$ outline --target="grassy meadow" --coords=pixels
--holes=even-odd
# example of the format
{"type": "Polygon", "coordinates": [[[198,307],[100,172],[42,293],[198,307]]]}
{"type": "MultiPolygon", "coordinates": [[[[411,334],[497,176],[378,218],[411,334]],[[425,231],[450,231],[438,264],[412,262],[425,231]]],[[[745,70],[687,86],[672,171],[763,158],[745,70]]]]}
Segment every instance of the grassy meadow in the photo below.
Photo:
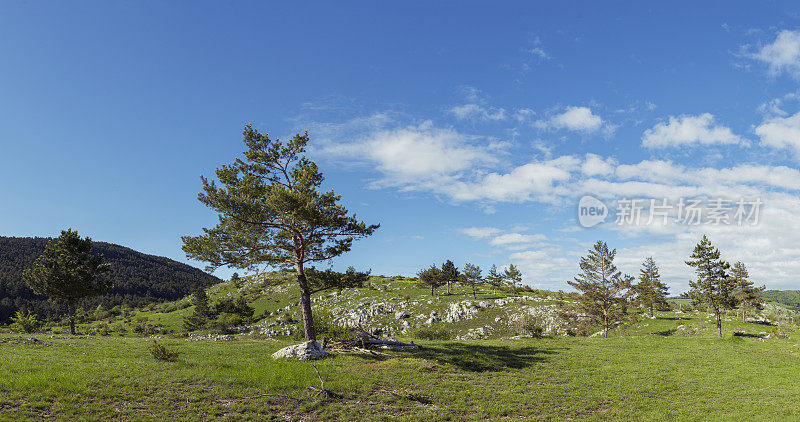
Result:
{"type": "Polygon", "coordinates": [[[311,363],[271,359],[270,354],[292,341],[243,338],[233,341],[191,340],[167,337],[157,341],[180,354],[176,362],[155,360],[148,349],[156,339],[126,336],[94,336],[71,338],[50,334],[4,334],[0,336],[0,419],[166,420],[177,418],[196,420],[219,418],[234,420],[498,420],[508,419],[575,420],[625,419],[630,420],[752,420],[785,419],[799,413],[800,347],[789,331],[789,338],[757,338],[773,328],[759,324],[726,321],[724,338],[716,339],[708,315],[700,312],[659,312],[655,318],[643,317],[638,323],[616,330],[610,338],[548,337],[537,339],[422,342],[423,349],[412,351],[381,351],[376,354],[341,354],[316,362],[326,386],[338,396],[326,400],[306,388],[320,385],[311,363]],[[733,336],[734,329],[745,335],[733,336]]]}

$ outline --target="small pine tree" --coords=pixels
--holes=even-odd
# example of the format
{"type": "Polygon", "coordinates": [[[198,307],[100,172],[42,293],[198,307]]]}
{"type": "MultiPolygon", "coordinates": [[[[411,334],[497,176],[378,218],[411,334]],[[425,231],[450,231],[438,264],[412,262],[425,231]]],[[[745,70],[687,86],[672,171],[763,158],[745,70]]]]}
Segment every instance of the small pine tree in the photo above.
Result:
{"type": "Polygon", "coordinates": [[[481,270],[479,266],[468,263],[464,265],[463,276],[464,283],[468,285],[472,288],[473,298],[477,300],[477,286],[483,283],[485,281],[481,276],[481,270]]]}
{"type": "Polygon", "coordinates": [[[514,264],[510,264],[508,268],[504,271],[503,278],[511,287],[514,296],[517,296],[517,284],[522,282],[522,274],[514,264]]]}
{"type": "Polygon", "coordinates": [[[652,257],[648,257],[645,261],[640,272],[639,283],[632,287],[636,295],[636,300],[647,309],[648,309],[651,317],[654,315],[654,306],[666,304],[666,299],[668,292],[668,286],[660,281],[660,276],[658,268],[652,257]]]}
{"type": "Polygon", "coordinates": [[[460,277],[460,274],[457,268],[452,261],[448,259],[445,263],[442,264],[441,271],[441,275],[443,280],[447,286],[447,293],[448,295],[452,294],[451,289],[452,284],[458,282],[460,277]]]}
{"type": "Polygon", "coordinates": [[[194,331],[205,327],[210,319],[213,315],[209,302],[209,299],[204,288],[199,287],[192,294],[191,302],[194,307],[194,310],[192,314],[184,318],[184,326],[187,331],[194,331]]]}
{"type": "Polygon", "coordinates": [[[38,320],[36,315],[30,312],[17,311],[15,315],[11,317],[11,321],[15,324],[26,333],[34,333],[40,329],[42,322],[38,320]]]}
{"type": "Polygon", "coordinates": [[[727,272],[730,267],[729,263],[721,259],[721,252],[713,246],[707,236],[703,235],[702,239],[696,246],[691,256],[691,260],[686,261],[687,265],[694,267],[698,278],[694,281],[690,281],[691,289],[689,293],[695,304],[704,303],[712,309],[716,318],[717,331],[718,337],[722,337],[721,320],[722,309],[735,309],[737,302],[734,293],[737,286],[736,282],[733,278],[729,277],[727,272]]]}
{"type": "Polygon", "coordinates": [[[745,266],[742,262],[736,262],[731,269],[731,277],[736,284],[737,288],[734,294],[740,305],[740,309],[742,314],[742,322],[746,323],[747,312],[751,312],[763,310],[763,304],[765,300],[762,294],[766,286],[755,287],[754,283],[748,280],[749,274],[745,266]]]}
{"type": "Polygon", "coordinates": [[[108,264],[103,264],[103,255],[91,255],[92,241],[89,237],[81,239],[76,231],[69,229],[61,232],[60,238],[48,242],[42,255],[36,259],[31,267],[24,271],[23,277],[34,293],[65,301],[68,309],[70,334],[75,335],[75,305],[79,299],[104,293],[110,289],[112,284],[110,279],[98,276],[109,270],[108,264]]]}
{"type": "Polygon", "coordinates": [[[242,286],[241,280],[239,275],[238,272],[234,272],[231,277],[231,281],[237,289],[240,289],[242,286]]]}
{"type": "Polygon", "coordinates": [[[417,274],[418,280],[418,286],[425,288],[431,288],[431,296],[435,296],[435,289],[443,285],[444,281],[441,270],[435,265],[431,265],[429,268],[422,270],[417,274]]]}
{"type": "Polygon", "coordinates": [[[496,265],[493,264],[486,276],[486,281],[492,286],[495,293],[498,287],[502,286],[503,282],[503,275],[499,274],[496,265]]]}
{"type": "Polygon", "coordinates": [[[581,257],[580,266],[582,273],[575,277],[575,281],[568,281],[568,283],[580,292],[580,307],[583,312],[589,315],[592,320],[601,324],[603,328],[603,336],[607,337],[608,332],[615,322],[621,321],[627,312],[628,296],[629,298],[632,277],[623,277],[621,273],[613,263],[616,253],[615,249],[609,250],[606,243],[598,240],[586,257],[581,257]]]}

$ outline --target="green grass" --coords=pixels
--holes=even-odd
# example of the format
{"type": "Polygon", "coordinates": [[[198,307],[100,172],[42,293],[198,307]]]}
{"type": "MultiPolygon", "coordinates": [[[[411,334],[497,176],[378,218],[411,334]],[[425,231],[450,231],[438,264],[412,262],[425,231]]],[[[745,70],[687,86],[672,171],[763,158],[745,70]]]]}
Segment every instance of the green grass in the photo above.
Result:
{"type": "Polygon", "coordinates": [[[665,312],[614,332],[609,339],[568,337],[516,340],[423,342],[423,350],[368,355],[342,354],[317,362],[327,387],[339,396],[329,400],[316,399],[305,387],[319,384],[312,366],[308,362],[274,361],[269,355],[288,342],[248,339],[226,342],[161,339],[162,344],[181,353],[176,363],[154,360],[148,349],[152,339],[125,337],[60,339],[38,334],[39,342],[27,342],[29,336],[7,335],[0,340],[0,419],[120,419],[149,420],[222,418],[240,420],[488,420],[530,418],[549,420],[581,419],[680,420],[787,419],[799,413],[800,346],[792,339],[732,337],[734,329],[754,334],[771,329],[763,325],[725,321],[726,338],[716,339],[706,314],[697,312],[683,313],[665,312]],[[678,326],[706,327],[690,334],[678,326]]]}
{"type": "MultiPolygon", "coordinates": [[[[645,315],[612,331],[609,338],[549,337],[538,339],[501,340],[516,334],[509,320],[521,307],[556,304],[554,292],[526,292],[538,301],[486,308],[470,319],[433,326],[458,335],[478,327],[491,327],[484,341],[421,341],[424,349],[404,352],[383,351],[375,355],[339,354],[317,363],[326,385],[337,397],[323,401],[306,388],[319,383],[313,367],[309,362],[275,361],[269,355],[293,341],[242,335],[232,342],[196,341],[180,337],[184,317],[193,311],[187,299],[128,311],[125,315],[79,324],[79,332],[93,331],[103,324],[111,328],[111,336],[65,338],[64,327],[50,327],[49,333],[34,335],[0,334],[0,419],[163,420],[179,419],[286,420],[459,420],[568,419],[679,420],[786,419],[800,412],[796,398],[800,393],[800,348],[795,339],[794,312],[780,304],[768,304],[763,315],[782,322],[780,327],[743,322],[734,312],[723,317],[724,338],[717,340],[712,316],[692,309],[690,301],[679,302],[684,311],[657,312],[655,319],[645,315]],[[133,335],[132,327],[144,320],[176,334],[159,337],[159,343],[179,353],[176,363],[156,360],[149,349],[155,339],[133,335]],[[776,338],[778,331],[790,338],[776,338]],[[735,331],[749,336],[732,336],[735,331]]],[[[447,296],[441,288],[435,298],[406,278],[375,276],[367,288],[316,294],[314,309],[341,315],[365,302],[389,304],[409,300],[405,309],[414,315],[445,314],[451,303],[474,299],[468,289],[458,286],[447,296]]],[[[297,301],[299,293],[289,274],[272,273],[243,279],[241,288],[225,282],[207,290],[212,302],[227,297],[245,296],[262,323],[286,316],[275,312],[297,301]]],[[[400,324],[391,310],[374,317],[372,325],[392,328],[400,324]]],[[[476,299],[492,301],[508,294],[483,288],[476,299]]],[[[299,311],[295,306],[287,313],[299,320],[299,311]]]]}

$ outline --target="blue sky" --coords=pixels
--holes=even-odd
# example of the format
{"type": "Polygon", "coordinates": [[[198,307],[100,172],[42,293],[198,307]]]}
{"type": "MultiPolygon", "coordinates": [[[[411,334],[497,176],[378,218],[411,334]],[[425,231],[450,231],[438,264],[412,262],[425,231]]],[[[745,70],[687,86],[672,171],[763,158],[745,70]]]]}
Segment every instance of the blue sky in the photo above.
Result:
{"type": "Polygon", "coordinates": [[[241,130],[248,121],[271,136],[286,137],[307,129],[312,139],[312,155],[326,173],[328,183],[363,220],[382,223],[381,230],[332,263],[337,269],[352,265],[378,273],[412,275],[420,268],[451,257],[459,266],[469,261],[483,266],[519,264],[529,285],[561,290],[578,269],[578,259],[597,238],[618,249],[618,264],[626,272],[635,274],[644,258],[653,255],[674,292],[685,290],[692,271],[683,263],[702,234],[706,232],[728,260],[746,262],[754,279],[772,288],[797,288],[800,192],[800,7],[790,2],[571,3],[405,2],[396,6],[371,2],[289,4],[258,2],[4,2],[0,6],[0,159],[0,235],[51,236],[70,226],[83,235],[186,262],[179,237],[215,223],[215,216],[196,201],[200,178],[242,153],[241,130]],[[631,199],[759,198],[764,203],[755,225],[615,224],[616,200],[631,199]],[[577,223],[577,203],[586,194],[609,205],[609,220],[588,230],[577,223]]]}

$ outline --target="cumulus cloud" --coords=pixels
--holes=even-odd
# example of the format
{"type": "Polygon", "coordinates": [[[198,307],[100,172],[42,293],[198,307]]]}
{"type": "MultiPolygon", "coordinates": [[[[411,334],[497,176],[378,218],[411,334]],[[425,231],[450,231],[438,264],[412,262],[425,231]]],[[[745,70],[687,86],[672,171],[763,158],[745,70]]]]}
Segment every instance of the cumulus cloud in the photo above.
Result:
{"type": "Polygon", "coordinates": [[[616,160],[609,158],[604,158],[599,155],[588,153],[581,167],[583,174],[590,176],[604,176],[613,174],[616,166],[616,160]]]}
{"type": "Polygon", "coordinates": [[[775,117],[767,120],[756,128],[755,133],[761,138],[761,145],[777,149],[788,149],[794,152],[798,156],[800,156],[800,111],[798,113],[788,117],[775,117]]]}
{"type": "Polygon", "coordinates": [[[679,147],[695,145],[730,145],[734,144],[747,145],[746,140],[732,133],[730,128],[720,125],[715,125],[715,118],[710,112],[695,116],[691,115],[670,116],[667,122],[662,122],[645,131],[642,138],[642,146],[649,148],[660,148],[679,147]]]}
{"type": "MultiPolygon", "coordinates": [[[[483,208],[518,203],[556,204],[572,211],[579,196],[588,193],[606,201],[624,198],[696,198],[700,197],[761,198],[764,204],[760,222],[754,226],[689,226],[676,224],[639,227],[604,225],[605,235],[637,238],[636,247],[619,249],[618,259],[622,270],[635,274],[644,258],[652,254],[662,266],[665,279],[672,284],[674,294],[684,290],[692,272],[683,262],[701,235],[707,232],[729,260],[741,260],[747,264],[755,280],[765,282],[772,288],[790,287],[800,269],[800,247],[795,246],[800,227],[797,212],[800,208],[800,170],[794,167],[759,164],[734,164],[724,167],[693,167],[665,160],[648,160],[620,163],[614,158],[597,154],[553,156],[547,153],[545,159],[526,158],[510,163],[507,153],[490,146],[494,140],[466,135],[451,128],[436,127],[432,122],[410,125],[399,125],[383,116],[362,119],[354,124],[364,129],[362,134],[345,137],[335,136],[314,151],[321,158],[355,160],[373,170],[378,177],[372,186],[426,192],[459,203],[473,203],[483,208]]],[[[526,275],[526,282],[550,283],[553,288],[565,288],[563,282],[577,271],[577,257],[585,252],[584,244],[573,241],[547,239],[523,228],[470,227],[457,230],[462,234],[479,239],[510,262],[519,265],[526,275]],[[568,244],[581,249],[559,249],[568,244]]],[[[728,130],[715,125],[710,115],[673,118],[662,125],[668,129],[652,129],[654,135],[675,132],[678,142],[701,143],[698,139],[712,139],[714,143],[743,141],[728,130]],[[701,131],[683,129],[700,126],[701,131]]],[[[769,119],[755,130],[763,144],[771,147],[798,150],[792,139],[800,139],[800,114],[769,119]]],[[[565,230],[572,227],[568,221],[563,221],[565,230]]]]}
{"type": "Polygon", "coordinates": [[[772,43],[765,45],[756,52],[751,57],[768,65],[770,73],[774,75],[778,75],[785,72],[795,77],[800,76],[800,32],[787,30],[780,31],[776,38],[772,43]]]}

